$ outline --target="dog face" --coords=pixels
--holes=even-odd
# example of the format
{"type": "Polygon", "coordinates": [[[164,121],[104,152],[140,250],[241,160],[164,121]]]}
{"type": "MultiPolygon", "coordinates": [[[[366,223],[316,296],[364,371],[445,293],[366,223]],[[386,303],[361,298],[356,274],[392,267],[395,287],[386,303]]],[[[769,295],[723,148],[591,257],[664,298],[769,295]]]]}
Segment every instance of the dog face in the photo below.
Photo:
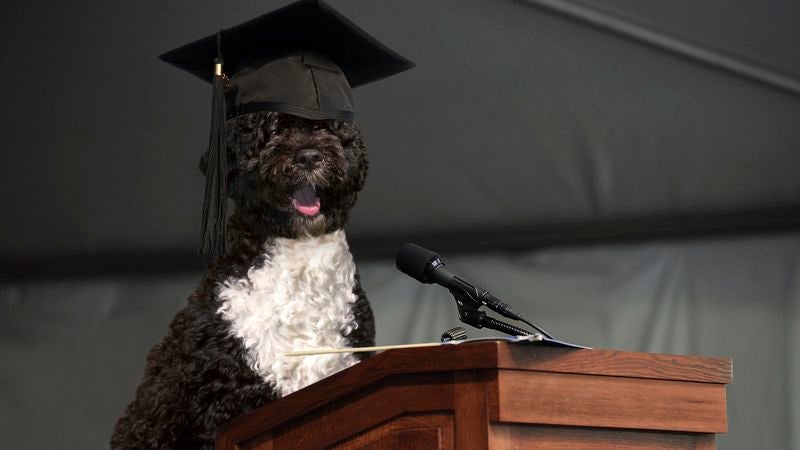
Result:
{"type": "Polygon", "coordinates": [[[352,121],[336,120],[309,120],[287,114],[270,112],[257,112],[236,117],[227,123],[229,167],[229,193],[236,203],[238,212],[246,216],[247,226],[256,232],[260,231],[269,235],[293,238],[305,236],[317,236],[340,229],[344,224],[359,192],[363,188],[368,166],[366,153],[359,130],[352,121]]]}

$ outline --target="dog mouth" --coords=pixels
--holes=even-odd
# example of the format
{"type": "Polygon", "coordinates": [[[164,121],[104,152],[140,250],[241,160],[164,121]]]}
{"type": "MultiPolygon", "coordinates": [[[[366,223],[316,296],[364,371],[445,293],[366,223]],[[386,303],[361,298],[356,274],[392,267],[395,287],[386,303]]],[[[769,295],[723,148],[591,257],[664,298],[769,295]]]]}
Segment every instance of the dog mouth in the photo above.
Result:
{"type": "Polygon", "coordinates": [[[296,212],[303,216],[309,217],[313,217],[319,214],[321,209],[321,202],[314,184],[305,184],[296,188],[290,196],[290,203],[296,212]]]}

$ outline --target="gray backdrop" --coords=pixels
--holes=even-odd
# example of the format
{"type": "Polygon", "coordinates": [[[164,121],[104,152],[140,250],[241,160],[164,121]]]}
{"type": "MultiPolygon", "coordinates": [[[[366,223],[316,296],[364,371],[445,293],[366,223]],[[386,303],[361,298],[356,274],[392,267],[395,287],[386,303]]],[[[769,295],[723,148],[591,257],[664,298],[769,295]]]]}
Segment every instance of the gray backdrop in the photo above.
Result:
{"type": "MultiPolygon", "coordinates": [[[[605,220],[680,216],[800,205],[797,144],[800,140],[800,97],[709,68],[542,10],[518,0],[362,1],[332,1],[345,15],[418,64],[416,70],[355,90],[356,117],[370,151],[371,173],[350,224],[352,238],[398,239],[411,234],[459,231],[473,237],[504,230],[569,223],[590,224],[605,220]]],[[[183,249],[189,254],[196,246],[204,181],[196,167],[208,139],[210,87],[155,59],[163,51],[260,14],[288,1],[236,2],[180,1],[144,3],[88,1],[77,2],[16,3],[3,18],[6,70],[1,75],[10,108],[3,108],[4,172],[0,186],[15,220],[0,221],[0,250],[6,262],[35,257],[139,253],[183,249]]],[[[790,1],[671,2],[650,1],[634,2],[597,2],[596,7],[622,9],[642,23],[656,22],[661,29],[789,73],[800,74],[799,3],[790,1]]]]}
{"type": "MultiPolygon", "coordinates": [[[[800,391],[800,233],[782,236],[563,249],[510,254],[498,252],[445,258],[450,266],[512,304],[515,309],[560,338],[593,347],[734,358],[734,381],[728,389],[729,434],[718,439],[720,449],[800,449],[800,391]]],[[[105,447],[115,420],[133,396],[148,350],[163,336],[169,320],[198,282],[199,272],[169,277],[148,276],[11,284],[0,289],[0,348],[4,369],[0,374],[0,430],[7,447],[21,450],[50,448],[81,449],[105,447]]],[[[397,272],[392,263],[375,261],[358,264],[364,286],[375,310],[379,344],[436,341],[441,332],[458,324],[455,305],[445,289],[421,284],[397,272]]],[[[492,335],[471,331],[470,336],[492,335]]]]}
{"type": "MultiPolygon", "coordinates": [[[[800,184],[800,95],[546,10],[525,0],[331,1],[335,8],[419,65],[413,71],[356,90],[356,116],[370,151],[371,167],[367,185],[348,227],[367,291],[376,309],[380,343],[426,342],[456,323],[454,307],[443,290],[417,284],[394,271],[391,255],[400,243],[413,239],[445,253],[450,264],[526,313],[559,337],[596,347],[733,357],[735,382],[729,389],[730,435],[719,439],[722,449],[800,449],[800,415],[798,343],[800,184]]],[[[203,182],[196,165],[207,139],[210,88],[154,59],[165,50],[288,3],[283,1],[84,2],[13,3],[1,16],[5,98],[0,130],[4,139],[0,187],[5,205],[0,230],[0,431],[9,448],[102,448],[141,375],[146,352],[158,339],[201,275],[195,252],[203,182]]],[[[800,3],[789,1],[598,1],[552,3],[581,6],[795,82],[800,75],[800,3]]]]}

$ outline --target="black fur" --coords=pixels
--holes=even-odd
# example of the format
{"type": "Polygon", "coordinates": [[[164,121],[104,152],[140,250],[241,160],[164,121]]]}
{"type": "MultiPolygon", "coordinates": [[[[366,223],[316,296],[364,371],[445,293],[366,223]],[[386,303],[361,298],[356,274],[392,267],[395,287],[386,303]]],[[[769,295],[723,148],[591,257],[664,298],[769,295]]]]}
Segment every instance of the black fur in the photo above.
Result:
{"type": "MultiPolygon", "coordinates": [[[[276,237],[294,238],[325,234],[342,228],[365,180],[368,164],[360,133],[354,123],[340,120],[312,121],[284,114],[261,112],[238,117],[228,122],[229,194],[236,204],[236,210],[229,220],[228,236],[231,253],[214,261],[203,281],[171,323],[168,335],[149,354],[144,376],[134,399],[117,423],[111,441],[112,449],[213,449],[216,428],[225,422],[276,398],[275,392],[245,363],[245,350],[239,339],[229,335],[229,324],[216,313],[220,305],[216,293],[216,285],[230,276],[242,277],[252,267],[261,265],[263,250],[276,237]],[[291,208],[289,198],[294,189],[305,183],[314,183],[321,201],[321,213],[312,218],[300,215],[291,208]],[[293,162],[297,150],[316,147],[324,158],[314,170],[307,170],[293,162]]],[[[355,292],[359,298],[353,308],[358,326],[349,337],[352,347],[374,346],[374,322],[371,308],[356,276],[355,292]]]]}

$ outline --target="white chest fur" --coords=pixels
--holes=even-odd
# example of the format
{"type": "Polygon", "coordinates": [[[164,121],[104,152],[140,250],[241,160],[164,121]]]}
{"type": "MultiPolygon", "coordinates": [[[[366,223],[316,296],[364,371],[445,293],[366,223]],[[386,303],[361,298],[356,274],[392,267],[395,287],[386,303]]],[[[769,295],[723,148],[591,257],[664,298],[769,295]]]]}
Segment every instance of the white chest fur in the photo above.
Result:
{"type": "Polygon", "coordinates": [[[283,396],[287,395],[349,366],[357,361],[351,354],[340,354],[294,357],[285,355],[286,351],[324,347],[342,348],[347,346],[347,337],[355,325],[352,308],[357,296],[353,293],[355,266],[342,230],[319,237],[304,239],[277,239],[263,267],[251,269],[245,278],[231,278],[220,284],[218,293],[221,305],[218,311],[231,325],[231,333],[241,339],[248,352],[250,366],[283,396]]]}

